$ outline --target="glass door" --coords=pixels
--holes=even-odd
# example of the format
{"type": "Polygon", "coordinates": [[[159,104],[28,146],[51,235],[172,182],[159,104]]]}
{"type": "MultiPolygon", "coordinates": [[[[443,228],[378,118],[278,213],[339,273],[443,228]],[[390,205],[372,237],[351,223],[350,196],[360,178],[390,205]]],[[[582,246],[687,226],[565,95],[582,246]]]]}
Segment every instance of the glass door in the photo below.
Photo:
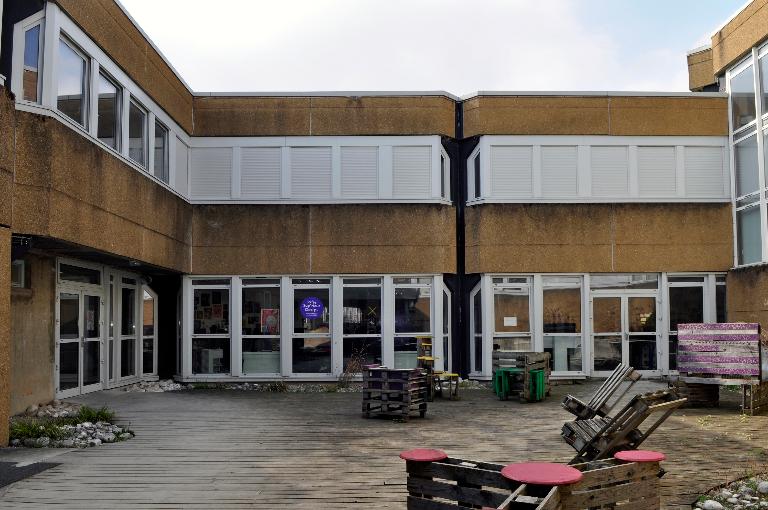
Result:
{"type": "Polygon", "coordinates": [[[138,363],[139,348],[137,334],[138,315],[137,296],[137,282],[134,278],[121,277],[119,288],[119,345],[116,349],[119,361],[117,365],[120,383],[129,382],[134,379],[138,379],[138,363]]]}
{"type": "Polygon", "coordinates": [[[330,279],[326,278],[319,279],[293,279],[293,334],[291,346],[291,373],[296,374],[321,374],[330,375],[332,371],[331,310],[330,302],[331,296],[330,279]]]}
{"type": "Polygon", "coordinates": [[[59,291],[57,310],[56,355],[56,379],[57,385],[56,394],[60,399],[97,390],[102,388],[102,314],[103,298],[98,293],[73,289],[63,289],[59,291]]]}
{"type": "Polygon", "coordinates": [[[598,376],[606,376],[621,363],[627,364],[647,374],[658,375],[658,344],[656,294],[621,294],[611,295],[601,294],[592,296],[592,374],[598,376]]]}

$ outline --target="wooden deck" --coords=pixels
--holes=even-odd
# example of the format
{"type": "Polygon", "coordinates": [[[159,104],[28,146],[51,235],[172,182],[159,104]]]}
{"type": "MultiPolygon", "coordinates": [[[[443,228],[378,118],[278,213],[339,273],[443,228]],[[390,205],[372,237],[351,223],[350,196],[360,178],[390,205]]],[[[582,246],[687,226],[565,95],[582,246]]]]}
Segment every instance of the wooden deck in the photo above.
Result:
{"type": "MultiPolygon", "coordinates": [[[[526,460],[568,461],[575,453],[559,436],[561,424],[571,416],[558,406],[564,394],[571,392],[588,399],[597,383],[552,387],[553,396],[542,403],[528,404],[497,400],[490,391],[463,391],[461,401],[437,400],[429,405],[428,417],[404,423],[360,417],[360,394],[272,394],[230,391],[196,391],[158,394],[146,393],[102,392],[75,399],[93,405],[108,405],[117,411],[119,423],[129,423],[138,436],[127,442],[65,453],[54,460],[63,464],[0,490],[0,507],[7,509],[159,509],[309,508],[316,509],[375,508],[405,508],[405,465],[397,456],[401,450],[418,446],[442,448],[452,456],[503,463],[526,460]]],[[[644,446],[665,452],[669,459],[664,465],[669,473],[662,479],[664,508],[688,508],[697,492],[742,474],[745,469],[764,469],[768,460],[768,416],[741,417],[737,409],[681,410],[652,435],[644,446]]],[[[641,382],[633,389],[638,392],[659,388],[659,383],[641,382]]]]}

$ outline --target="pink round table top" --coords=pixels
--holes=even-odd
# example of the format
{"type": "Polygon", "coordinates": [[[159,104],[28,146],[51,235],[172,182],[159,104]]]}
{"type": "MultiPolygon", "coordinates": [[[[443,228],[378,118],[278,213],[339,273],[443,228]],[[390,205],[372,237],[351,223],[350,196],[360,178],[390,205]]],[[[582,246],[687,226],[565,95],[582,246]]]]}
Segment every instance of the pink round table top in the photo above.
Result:
{"type": "Polygon", "coordinates": [[[628,462],[659,462],[664,460],[667,458],[663,453],[649,450],[626,450],[618,452],[613,457],[617,459],[628,462]]]}
{"type": "Polygon", "coordinates": [[[550,463],[518,463],[505,466],[501,472],[502,476],[513,481],[535,485],[550,485],[554,486],[574,484],[583,478],[582,472],[572,467],[560,464],[550,463]]]}
{"type": "Polygon", "coordinates": [[[407,461],[422,462],[431,462],[443,460],[448,457],[444,451],[435,449],[430,449],[419,448],[405,451],[400,453],[399,457],[407,461]]]}

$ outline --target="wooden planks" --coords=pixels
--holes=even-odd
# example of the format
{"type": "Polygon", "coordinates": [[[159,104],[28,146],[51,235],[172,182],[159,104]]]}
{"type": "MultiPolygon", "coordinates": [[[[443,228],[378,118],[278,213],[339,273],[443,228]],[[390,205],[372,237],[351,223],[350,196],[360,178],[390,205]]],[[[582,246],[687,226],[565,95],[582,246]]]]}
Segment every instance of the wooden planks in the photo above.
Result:
{"type": "Polygon", "coordinates": [[[710,324],[678,324],[678,369],[683,379],[687,376],[706,375],[725,377],[760,378],[761,373],[760,348],[760,326],[756,323],[728,323],[710,324]]]}

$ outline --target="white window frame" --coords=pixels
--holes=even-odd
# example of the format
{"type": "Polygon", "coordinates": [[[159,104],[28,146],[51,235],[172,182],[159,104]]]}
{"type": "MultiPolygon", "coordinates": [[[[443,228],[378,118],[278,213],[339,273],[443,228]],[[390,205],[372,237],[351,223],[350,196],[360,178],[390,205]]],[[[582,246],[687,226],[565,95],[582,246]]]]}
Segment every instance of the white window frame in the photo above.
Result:
{"type": "Polygon", "coordinates": [[[469,312],[470,316],[469,327],[469,335],[470,339],[469,348],[469,373],[471,377],[481,377],[487,375],[488,369],[485,362],[485,354],[487,342],[485,338],[485,334],[487,329],[484,325],[487,306],[485,302],[483,290],[483,282],[484,276],[479,283],[471,290],[469,297],[469,312]],[[474,305],[475,299],[479,295],[481,300],[480,317],[480,333],[476,333],[477,319],[474,305]],[[481,366],[481,371],[476,371],[476,345],[478,341],[481,345],[481,351],[483,358],[481,366]]]}
{"type": "Polygon", "coordinates": [[[124,116],[125,130],[126,135],[125,140],[124,154],[136,165],[142,169],[146,173],[153,175],[149,165],[149,154],[151,153],[149,145],[150,136],[149,129],[149,112],[147,108],[132,96],[127,97],[128,107],[124,116]],[[143,125],[143,142],[142,146],[144,163],[142,163],[130,156],[130,109],[133,105],[142,112],[144,116],[143,125]]]}
{"type": "MultiPolygon", "coordinates": [[[[82,109],[82,124],[70,117],[58,109],[58,81],[56,81],[56,111],[72,125],[88,133],[93,124],[90,118],[92,110],[91,99],[93,97],[92,90],[92,84],[93,68],[90,56],[82,50],[76,42],[63,31],[61,31],[59,37],[58,42],[66,45],[76,54],[83,59],[84,65],[82,109]]],[[[60,45],[56,45],[56,53],[58,58],[60,45]]],[[[57,71],[61,71],[61,66],[57,64],[57,71]]]]}
{"type": "Polygon", "coordinates": [[[341,329],[342,333],[340,351],[341,349],[341,370],[343,373],[343,357],[344,341],[348,338],[355,338],[378,339],[380,345],[381,359],[383,365],[384,354],[383,335],[384,317],[383,313],[384,301],[384,291],[383,278],[379,277],[341,277],[342,285],[341,306],[342,320],[341,318],[342,325],[341,329]],[[348,334],[343,332],[343,325],[344,293],[347,288],[378,288],[379,292],[380,306],[380,332],[377,334],[348,334]],[[352,283],[356,280],[369,280],[375,278],[379,278],[379,284],[369,283],[352,283]]]}
{"type": "MultiPolygon", "coordinates": [[[[233,318],[236,319],[238,340],[239,344],[239,352],[237,358],[237,374],[245,376],[253,376],[257,377],[272,376],[278,377],[281,373],[283,350],[283,346],[281,340],[283,332],[283,291],[281,278],[278,276],[256,276],[252,277],[246,276],[232,278],[239,282],[240,306],[236,311],[230,308],[233,318]],[[244,302],[244,290],[252,288],[262,289],[265,288],[277,288],[279,292],[280,298],[278,304],[280,326],[278,335],[259,335],[243,334],[242,321],[242,306],[244,302]],[[279,358],[278,369],[276,372],[264,373],[247,373],[243,372],[243,341],[247,339],[277,339],[279,347],[279,358]]],[[[234,328],[231,328],[234,334],[234,328]]]]}
{"type": "MultiPolygon", "coordinates": [[[[11,90],[15,96],[17,103],[28,104],[34,106],[39,106],[43,101],[44,58],[46,47],[45,43],[46,39],[46,33],[45,10],[42,10],[14,24],[12,55],[12,75],[10,84],[11,90]],[[23,79],[25,44],[25,35],[27,31],[39,25],[40,27],[40,34],[38,64],[38,96],[39,100],[35,102],[23,99],[23,79]]],[[[0,14],[2,10],[2,5],[0,5],[0,14]]]]}
{"type": "Polygon", "coordinates": [[[162,121],[156,118],[153,118],[152,126],[151,147],[152,145],[151,153],[152,157],[150,158],[152,161],[151,172],[157,179],[170,185],[170,139],[171,131],[162,121]],[[165,131],[163,157],[165,168],[165,173],[167,181],[161,176],[157,176],[156,159],[156,151],[157,147],[155,145],[157,137],[157,128],[158,124],[165,131]]]}
{"type": "MultiPolygon", "coordinates": [[[[542,310],[542,314],[535,316],[532,322],[534,325],[534,333],[538,338],[538,332],[541,331],[541,341],[534,342],[538,350],[544,351],[544,339],[548,337],[571,337],[580,339],[582,358],[581,370],[571,371],[552,371],[553,377],[580,377],[586,375],[587,351],[586,345],[588,341],[586,333],[587,328],[587,324],[590,320],[589,311],[585,309],[585,294],[590,291],[585,285],[586,278],[581,274],[543,274],[541,275],[534,275],[534,283],[541,283],[535,286],[534,292],[535,298],[534,303],[539,304],[534,308],[542,310]],[[558,277],[563,278],[579,278],[579,285],[576,287],[565,287],[569,289],[578,289],[580,293],[580,315],[581,331],[577,333],[545,333],[543,329],[544,324],[543,315],[545,311],[544,300],[544,290],[550,286],[545,284],[545,279],[558,277]]],[[[552,362],[554,367],[554,359],[552,362]]]]}
{"type": "Polygon", "coordinates": [[[184,287],[189,289],[189,294],[185,293],[186,301],[185,308],[187,320],[185,324],[190,336],[185,336],[187,349],[182,363],[185,367],[185,372],[199,379],[228,379],[240,364],[235,363],[237,351],[235,337],[238,330],[234,328],[233,313],[235,306],[240,306],[239,299],[235,299],[237,285],[231,276],[196,276],[185,279],[184,287]],[[227,290],[229,294],[229,332],[224,334],[212,334],[194,333],[194,291],[199,289],[218,290],[227,290]],[[218,374],[202,373],[192,374],[192,346],[195,338],[214,338],[229,339],[230,345],[230,373],[218,374]],[[210,284],[201,283],[193,284],[193,281],[210,281],[210,284]],[[216,282],[220,280],[229,280],[229,285],[216,282]]]}
{"type": "MultiPolygon", "coordinates": [[[[393,356],[394,358],[394,342],[399,338],[416,338],[418,343],[418,338],[429,338],[434,349],[436,344],[435,340],[436,292],[435,277],[431,276],[413,275],[394,275],[392,278],[392,310],[393,356]],[[396,316],[396,291],[399,289],[415,289],[421,289],[427,288],[430,292],[430,310],[429,331],[423,332],[397,332],[394,323],[396,316]],[[430,283],[397,283],[393,281],[398,278],[409,278],[413,280],[425,279],[429,279],[430,283]]],[[[442,307],[442,294],[439,301],[442,307]]],[[[437,354],[433,349],[433,353],[436,357],[437,354]]],[[[392,366],[397,369],[393,362],[392,366]]]]}
{"type": "Polygon", "coordinates": [[[111,150],[122,153],[123,137],[122,135],[124,128],[123,124],[124,112],[123,108],[125,103],[123,99],[125,93],[124,89],[117,80],[112,77],[105,69],[99,67],[98,71],[94,73],[95,82],[93,94],[94,100],[93,117],[94,135],[97,140],[111,150]],[[114,148],[101,141],[98,136],[98,126],[99,128],[98,118],[99,80],[102,77],[115,86],[117,91],[116,104],[115,135],[115,146],[114,148]]]}
{"type": "MultiPolygon", "coordinates": [[[[467,187],[468,203],[480,201],[484,198],[483,191],[484,182],[483,173],[483,162],[489,158],[480,155],[485,152],[481,151],[482,140],[473,151],[467,159],[467,187]],[[479,169],[475,166],[479,157],[479,169]],[[480,189],[476,189],[479,182],[480,189]],[[479,171],[479,177],[476,175],[479,171]]],[[[486,188],[490,185],[489,184],[485,184],[486,188]]]]}
{"type": "Polygon", "coordinates": [[[147,284],[142,284],[140,288],[142,306],[140,311],[141,317],[141,355],[139,356],[140,376],[143,380],[157,378],[158,370],[158,325],[159,321],[158,312],[158,294],[150,288],[147,284]],[[143,314],[144,308],[144,292],[150,295],[153,302],[153,335],[144,335],[144,318],[143,314]],[[151,338],[153,343],[153,371],[144,373],[144,359],[143,344],[144,340],[151,338]]]}

